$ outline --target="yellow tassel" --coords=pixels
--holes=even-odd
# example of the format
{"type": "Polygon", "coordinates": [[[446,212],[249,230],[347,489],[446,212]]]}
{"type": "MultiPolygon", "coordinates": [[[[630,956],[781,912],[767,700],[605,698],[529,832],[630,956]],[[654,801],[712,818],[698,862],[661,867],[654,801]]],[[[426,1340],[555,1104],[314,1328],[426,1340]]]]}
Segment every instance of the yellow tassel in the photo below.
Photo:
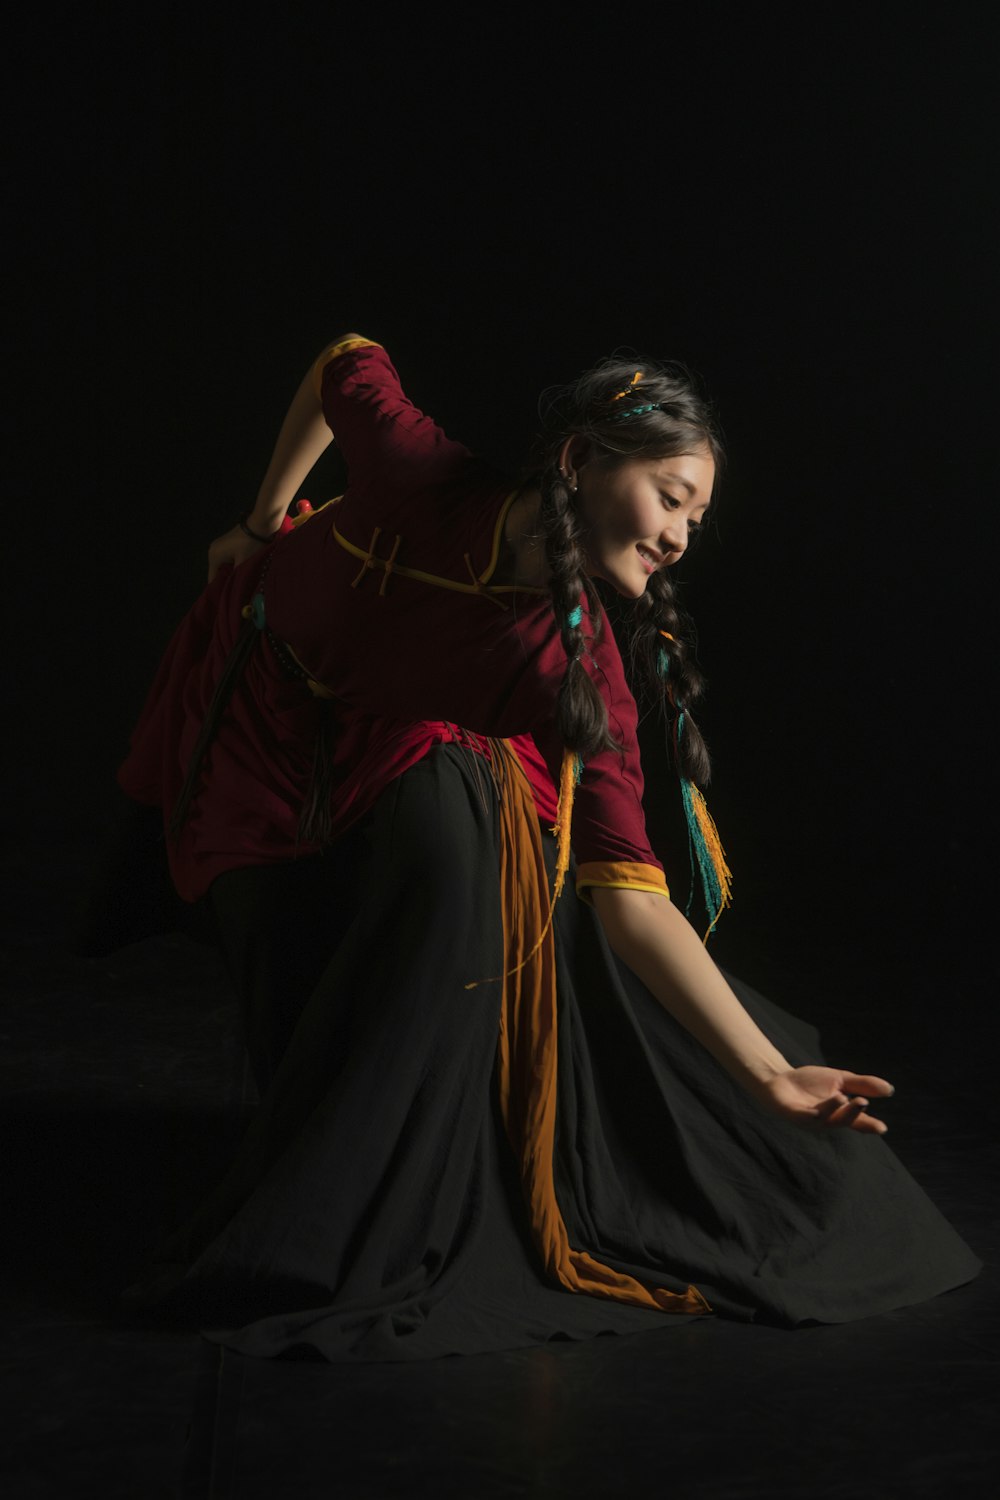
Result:
{"type": "Polygon", "coordinates": [[[705,936],[706,944],[723,911],[731,902],[732,877],[718,831],[700,789],[691,785],[691,801],[704,849],[714,872],[718,888],[717,907],[705,936]]]}
{"type": "Polygon", "coordinates": [[[554,904],[561,893],[569,866],[571,847],[571,829],[575,787],[578,776],[578,758],[575,752],[568,749],[564,751],[561,769],[556,822],[551,829],[557,840],[557,858],[555,880],[552,900],[554,904]]]}
{"type": "Polygon", "coordinates": [[[554,886],[547,916],[537,939],[529,951],[519,963],[503,974],[487,981],[476,981],[465,984],[464,988],[469,991],[482,984],[512,977],[527,965],[539,951],[548,934],[552,924],[555,904],[563,890],[569,866],[571,847],[571,825],[575,788],[582,767],[577,754],[567,748],[564,752],[561,769],[556,821],[551,830],[557,840],[557,856],[554,886]]]}

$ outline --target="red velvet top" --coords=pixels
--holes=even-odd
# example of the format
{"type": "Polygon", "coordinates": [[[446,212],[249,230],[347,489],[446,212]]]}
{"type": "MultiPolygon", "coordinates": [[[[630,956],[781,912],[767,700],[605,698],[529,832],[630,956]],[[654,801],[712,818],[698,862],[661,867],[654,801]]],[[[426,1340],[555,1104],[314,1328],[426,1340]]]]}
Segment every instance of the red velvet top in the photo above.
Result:
{"type": "MultiPolygon", "coordinates": [[[[339,503],[323,508],[240,568],[220,573],[178,628],[152,689],[118,779],[129,796],[162,806],[168,819],[209,699],[260,579],[267,625],[336,703],[333,828],[341,832],[368,809],[387,783],[440,743],[468,734],[513,739],[544,819],[552,821],[563,748],[553,714],[566,663],[547,592],[493,583],[507,510],[513,498],[510,482],[451,439],[409,401],[383,348],[353,336],[326,350],[315,367],[323,410],[348,465],[348,488],[339,503]]],[[[314,693],[284,671],[265,636],[252,655],[209,751],[201,784],[171,863],[179,893],[194,900],[221,870],[294,857],[298,819],[312,764],[318,711],[314,693]]],[[[604,752],[588,762],[576,793],[571,831],[580,887],[604,883],[665,891],[661,868],[646,840],[634,704],[607,619],[601,641],[592,646],[586,665],[607,702],[610,728],[625,753],[604,752]]]]}

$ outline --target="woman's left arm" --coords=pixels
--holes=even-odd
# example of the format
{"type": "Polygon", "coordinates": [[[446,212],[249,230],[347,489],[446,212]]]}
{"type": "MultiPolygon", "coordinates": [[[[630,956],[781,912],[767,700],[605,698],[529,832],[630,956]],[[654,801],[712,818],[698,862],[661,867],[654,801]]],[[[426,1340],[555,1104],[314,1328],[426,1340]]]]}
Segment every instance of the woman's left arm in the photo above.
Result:
{"type": "MultiPolygon", "coordinates": [[[[280,429],[269,465],[246,523],[258,538],[267,539],[276,533],[301,484],[333,440],[333,434],[325,419],[322,405],[315,389],[315,363],[305,375],[291,403],[280,429]]],[[[249,537],[238,524],[210,545],[208,556],[210,582],[220,567],[228,563],[237,565],[255,553],[265,543],[249,537]]]]}
{"type": "Polygon", "coordinates": [[[646,986],[664,1008],[700,1042],[745,1090],[766,1108],[802,1125],[846,1126],[869,1133],[885,1133],[886,1124],[865,1112],[870,1098],[891,1096],[894,1088],[883,1079],[822,1066],[793,1067],[755,1024],[707,953],[703,943],[681,912],[663,895],[636,890],[595,887],[589,893],[611,947],[646,986]]]}

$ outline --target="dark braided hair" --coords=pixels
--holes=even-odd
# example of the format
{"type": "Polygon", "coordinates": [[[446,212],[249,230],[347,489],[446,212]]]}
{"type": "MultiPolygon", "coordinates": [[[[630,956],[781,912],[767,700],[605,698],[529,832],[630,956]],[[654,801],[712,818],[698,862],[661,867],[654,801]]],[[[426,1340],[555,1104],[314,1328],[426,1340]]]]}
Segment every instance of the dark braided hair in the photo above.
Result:
{"type": "MultiPolygon", "coordinates": [[[[569,385],[545,391],[539,404],[543,427],[532,448],[523,482],[537,486],[541,493],[540,524],[544,537],[554,611],[569,665],[558,698],[558,721],[565,746],[585,759],[616,744],[609,732],[605,704],[584,663],[587,642],[581,624],[571,625],[582,591],[589,600],[593,640],[600,638],[602,611],[595,587],[586,574],[586,536],[573,493],[559,467],[559,454],[567,438],[579,436],[589,443],[590,459],[609,469],[628,460],[652,460],[694,453],[710,453],[719,472],[724,459],[721,433],[713,410],[684,366],[613,357],[603,361],[569,385]],[[642,378],[632,384],[638,366],[642,378]]],[[[704,680],[694,659],[693,630],[676,598],[675,587],[664,570],[651,574],[643,595],[633,605],[628,651],[636,691],[644,687],[654,694],[672,728],[669,738],[679,774],[704,785],[710,777],[709,754],[689,709],[704,691],[704,680]],[[684,714],[682,735],[675,733],[679,713],[684,714]]]]}
{"type": "Polygon", "coordinates": [[[586,643],[579,603],[582,590],[588,597],[594,640],[601,638],[602,613],[595,587],[585,572],[586,559],[582,544],[582,532],[568,482],[554,463],[552,472],[544,471],[541,477],[540,523],[543,531],[551,597],[568,664],[557,699],[557,716],[565,745],[586,759],[606,748],[618,748],[608,729],[606,706],[584,663],[586,643]]]}

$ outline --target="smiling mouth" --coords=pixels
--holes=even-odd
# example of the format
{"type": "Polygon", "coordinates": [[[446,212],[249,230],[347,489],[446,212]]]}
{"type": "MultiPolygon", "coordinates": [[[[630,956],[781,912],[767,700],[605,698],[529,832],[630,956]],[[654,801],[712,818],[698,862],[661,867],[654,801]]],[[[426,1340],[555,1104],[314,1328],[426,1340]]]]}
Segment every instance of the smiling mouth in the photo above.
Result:
{"type": "Polygon", "coordinates": [[[664,557],[660,554],[642,545],[637,545],[636,549],[644,565],[649,573],[657,570],[664,563],[664,557]]]}

